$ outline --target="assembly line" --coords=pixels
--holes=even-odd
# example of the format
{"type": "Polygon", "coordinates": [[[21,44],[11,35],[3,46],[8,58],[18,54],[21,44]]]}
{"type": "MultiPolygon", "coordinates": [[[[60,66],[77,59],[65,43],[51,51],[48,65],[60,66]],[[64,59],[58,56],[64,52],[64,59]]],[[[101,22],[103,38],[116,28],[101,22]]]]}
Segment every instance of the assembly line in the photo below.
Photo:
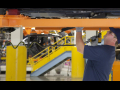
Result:
{"type": "MultiPolygon", "coordinates": [[[[1,56],[0,63],[0,80],[7,81],[53,81],[61,80],[66,81],[120,81],[120,69],[119,44],[120,36],[119,38],[120,30],[120,15],[116,16],[114,12],[110,16],[107,9],[102,13],[106,13],[105,16],[99,12],[99,9],[82,9],[78,8],[74,9],[68,8],[67,9],[61,8],[58,13],[55,9],[49,9],[51,8],[46,9],[42,8],[34,9],[12,9],[6,8],[5,11],[0,11],[0,52],[0,58],[1,56]],[[88,49],[90,46],[95,47],[103,46],[104,45],[110,45],[109,50],[112,50],[101,56],[100,57],[102,49],[98,49],[94,53],[94,49],[88,49]],[[98,58],[104,60],[111,60],[110,64],[106,62],[105,64],[100,64],[105,62],[94,63],[94,59],[98,58]],[[97,16],[92,15],[91,13],[97,14],[97,16]],[[114,42],[118,41],[117,46],[114,42]],[[68,10],[72,14],[67,13],[68,10]],[[4,74],[4,79],[1,78],[4,74]],[[109,36],[109,42],[107,41],[109,36]],[[96,65],[100,67],[98,69],[96,65]],[[38,10],[40,12],[35,12],[38,10]],[[46,12],[42,11],[46,10],[46,12]],[[103,55],[109,55],[108,56],[103,55]]],[[[112,13],[115,9],[110,9],[112,13]]],[[[120,9],[118,9],[117,13],[120,14],[119,11],[120,9]]],[[[107,46],[107,49],[103,49],[103,51],[108,50],[107,46]]]]}

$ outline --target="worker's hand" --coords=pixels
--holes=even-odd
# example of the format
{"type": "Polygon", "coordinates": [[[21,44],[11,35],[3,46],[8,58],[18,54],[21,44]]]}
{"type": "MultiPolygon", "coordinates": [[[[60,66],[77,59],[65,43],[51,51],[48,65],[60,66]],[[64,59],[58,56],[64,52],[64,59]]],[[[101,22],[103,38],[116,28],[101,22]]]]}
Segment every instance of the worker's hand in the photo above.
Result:
{"type": "Polygon", "coordinates": [[[85,27],[76,27],[76,32],[82,32],[82,29],[85,27]]]}

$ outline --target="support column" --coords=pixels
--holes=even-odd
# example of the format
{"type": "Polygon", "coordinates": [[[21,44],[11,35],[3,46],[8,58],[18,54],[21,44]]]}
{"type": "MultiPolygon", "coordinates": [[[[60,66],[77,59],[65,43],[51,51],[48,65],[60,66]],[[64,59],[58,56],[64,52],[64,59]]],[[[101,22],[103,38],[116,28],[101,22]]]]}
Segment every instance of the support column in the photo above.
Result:
{"type": "MultiPolygon", "coordinates": [[[[76,78],[78,78],[76,79],[81,81],[83,77],[84,73],[84,64],[85,66],[84,61],[83,54],[82,54],[77,51],[77,47],[75,46],[74,45],[72,49],[72,52],[71,63],[72,61],[71,65],[72,69],[71,67],[72,71],[71,69],[71,75],[73,82],[75,80],[76,81],[75,77],[76,78]],[[81,79],[78,79],[79,78],[81,79]]],[[[76,30],[74,30],[74,44],[76,44],[76,30]]]]}
{"type": "Polygon", "coordinates": [[[83,54],[82,54],[78,52],[76,47],[73,46],[72,51],[72,58],[71,56],[72,62],[72,68],[71,72],[72,70],[71,77],[74,78],[83,78],[84,72],[84,61],[83,54]]]}
{"type": "MultiPolygon", "coordinates": [[[[6,57],[6,81],[26,81],[26,66],[27,54],[27,50],[25,46],[20,45],[17,49],[15,49],[11,46],[7,46],[6,57]]],[[[18,45],[18,44],[23,38],[23,31],[21,26],[20,28],[16,28],[16,29],[15,31],[11,33],[11,42],[12,42],[14,46],[18,45]]]]}

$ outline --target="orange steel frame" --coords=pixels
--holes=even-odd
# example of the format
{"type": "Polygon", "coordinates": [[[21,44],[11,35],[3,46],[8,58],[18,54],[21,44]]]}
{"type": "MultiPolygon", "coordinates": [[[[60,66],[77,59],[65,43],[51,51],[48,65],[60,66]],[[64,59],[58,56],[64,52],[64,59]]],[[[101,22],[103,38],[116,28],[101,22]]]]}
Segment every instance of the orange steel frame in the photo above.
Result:
{"type": "MultiPolygon", "coordinates": [[[[69,27],[84,27],[83,31],[84,30],[99,30],[100,27],[102,31],[103,30],[109,30],[109,27],[118,27],[119,29],[120,25],[120,19],[31,19],[30,17],[21,15],[7,15],[7,12],[6,15],[0,15],[0,27],[25,27],[25,30],[23,32],[25,36],[30,34],[31,32],[31,28],[34,27],[35,27],[36,33],[38,34],[45,33],[49,33],[50,30],[61,30],[62,28],[69,27]]],[[[69,31],[71,30],[75,30],[75,28],[71,29],[68,31],[64,31],[67,33],[71,32],[69,31]]]]}
{"type": "MultiPolygon", "coordinates": [[[[100,27],[101,29],[102,30],[109,30],[109,26],[110,27],[120,28],[120,21],[119,17],[118,19],[31,19],[30,17],[21,15],[0,15],[0,27],[36,27],[36,29],[41,30],[60,30],[65,27],[86,27],[82,30],[99,30],[100,27]]],[[[76,28],[72,29],[70,30],[76,30],[74,29],[76,28]]]]}

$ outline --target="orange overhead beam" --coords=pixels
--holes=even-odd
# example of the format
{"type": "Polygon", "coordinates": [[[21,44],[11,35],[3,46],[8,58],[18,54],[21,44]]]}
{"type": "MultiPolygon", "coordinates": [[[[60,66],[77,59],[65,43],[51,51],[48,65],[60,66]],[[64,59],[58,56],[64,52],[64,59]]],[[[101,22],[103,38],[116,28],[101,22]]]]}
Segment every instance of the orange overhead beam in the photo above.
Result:
{"type": "Polygon", "coordinates": [[[66,28],[64,27],[35,27],[35,30],[61,30],[62,28],[66,28]]]}
{"type": "MultiPolygon", "coordinates": [[[[61,30],[63,28],[67,28],[65,27],[36,27],[35,30],[61,30]]],[[[99,28],[97,27],[84,27],[83,30],[99,30],[99,28]]],[[[109,30],[109,27],[102,27],[101,30],[109,30]]],[[[72,28],[74,29],[68,29],[71,30],[76,30],[76,28],[72,28]]]]}
{"type": "Polygon", "coordinates": [[[22,22],[23,26],[26,27],[27,26],[28,27],[32,26],[37,27],[98,27],[96,28],[105,27],[103,28],[112,27],[120,27],[120,19],[24,19],[22,22]]]}
{"type": "Polygon", "coordinates": [[[27,16],[19,15],[0,15],[0,27],[19,27],[24,26],[22,24],[22,20],[29,19],[31,19],[27,16]]]}
{"type": "MultiPolygon", "coordinates": [[[[99,27],[84,27],[83,30],[99,30],[99,27]]],[[[110,30],[109,27],[100,27],[102,31],[103,30],[110,30]]]]}
{"type": "MultiPolygon", "coordinates": [[[[29,17],[21,15],[0,15],[0,27],[38,27],[42,29],[40,30],[50,30],[52,29],[57,30],[55,29],[61,30],[61,28],[66,27],[86,27],[82,30],[99,30],[100,27],[103,30],[109,30],[108,26],[109,27],[113,27],[117,28],[119,27],[120,29],[120,19],[30,19],[29,17]],[[49,29],[44,29],[47,28],[49,29]]],[[[73,30],[75,30],[74,28],[73,30]]]]}

